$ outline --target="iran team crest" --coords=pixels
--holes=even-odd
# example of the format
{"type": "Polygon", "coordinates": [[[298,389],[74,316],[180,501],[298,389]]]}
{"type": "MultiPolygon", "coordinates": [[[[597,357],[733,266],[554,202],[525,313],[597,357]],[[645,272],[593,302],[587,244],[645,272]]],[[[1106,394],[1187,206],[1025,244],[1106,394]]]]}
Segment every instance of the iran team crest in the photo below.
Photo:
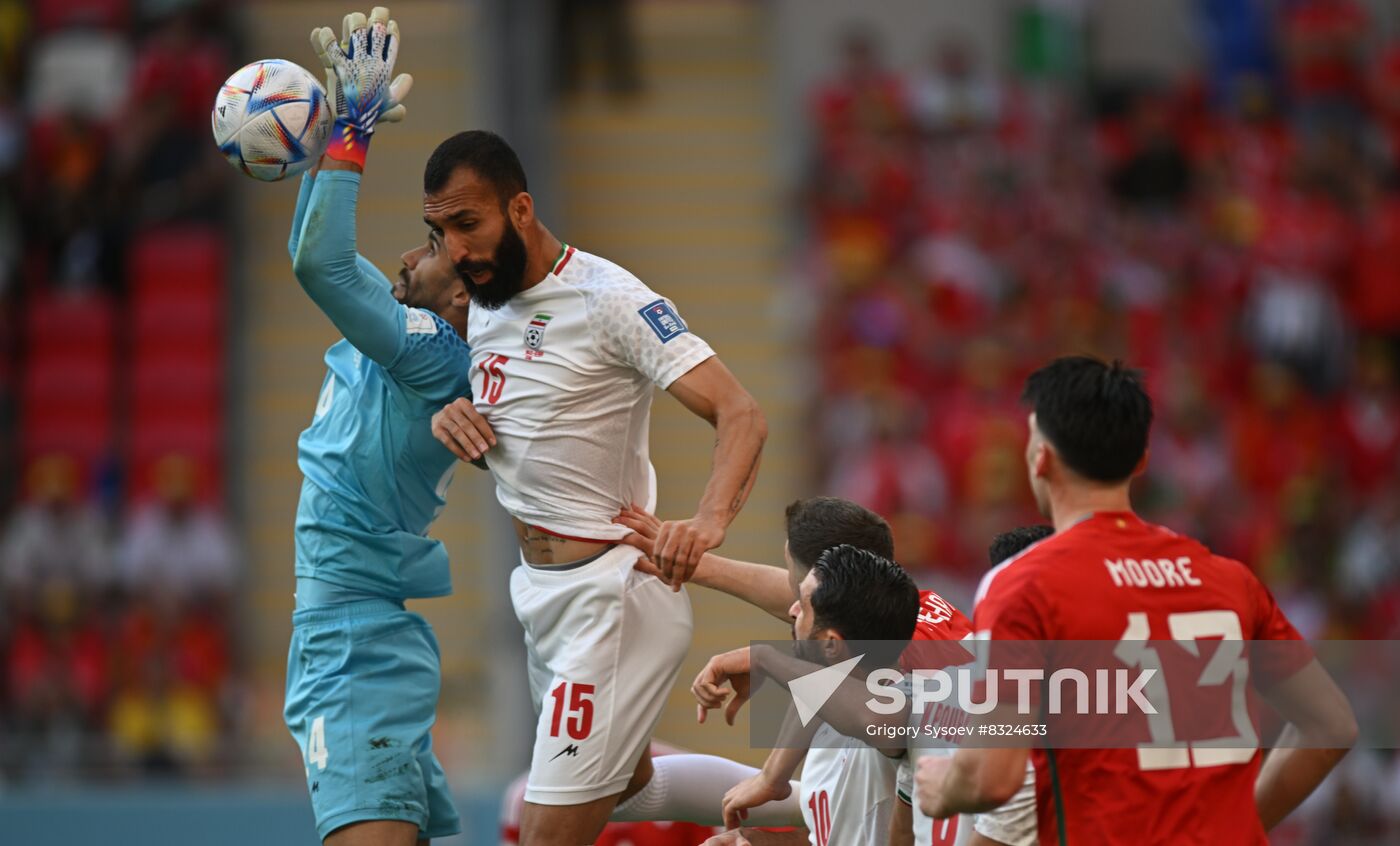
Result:
{"type": "Polygon", "coordinates": [[[546,328],[553,315],[544,313],[534,315],[527,325],[524,335],[524,342],[526,349],[525,355],[527,360],[543,356],[542,347],[546,328]]]}

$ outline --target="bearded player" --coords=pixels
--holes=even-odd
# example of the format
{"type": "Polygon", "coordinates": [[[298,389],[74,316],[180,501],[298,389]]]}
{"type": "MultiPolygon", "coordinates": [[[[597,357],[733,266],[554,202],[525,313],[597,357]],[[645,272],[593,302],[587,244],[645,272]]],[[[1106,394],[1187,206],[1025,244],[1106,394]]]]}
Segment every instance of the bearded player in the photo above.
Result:
{"type": "Polygon", "coordinates": [[[458,400],[433,418],[436,437],[467,461],[484,456],[497,484],[497,499],[512,518],[521,553],[511,581],[512,603],[525,632],[529,678],[538,720],[520,836],[524,846],[575,846],[595,839],[618,803],[644,805],[666,820],[670,803],[687,800],[670,786],[685,784],[728,762],[703,756],[672,756],[652,762],[646,747],[690,641],[692,612],[682,587],[705,552],[720,545],[755,481],[766,425],[754,400],[703,340],[689,330],[673,304],[616,264],[559,241],[537,218],[521,163],[503,138],[474,130],[451,137],[434,150],[425,172],[424,220],[444,244],[472,298],[466,338],[472,347],[472,400],[458,400]],[[653,387],[661,387],[716,429],[712,472],[693,517],[662,524],[654,555],[666,582],[633,570],[640,551],[618,543],[629,532],[612,518],[632,502],[655,506],[656,482],[647,445],[653,387]]]}
{"type": "MultiPolygon", "coordinates": [[[[1298,641],[1299,636],[1267,590],[1243,564],[1214,555],[1197,542],[1141,520],[1131,509],[1129,483],[1145,469],[1152,405],[1135,372],[1088,357],[1066,357],[1052,362],[1029,376],[1023,398],[1031,407],[1026,458],[1031,486],[1041,512],[1053,523],[1056,534],[990,572],[983,580],[973,618],[979,637],[1017,641],[1102,641],[1132,644],[1153,640],[1298,641]]],[[[1259,750],[1235,737],[1189,745],[1166,742],[1126,749],[963,748],[950,758],[923,757],[916,773],[916,802],[934,819],[995,808],[1018,790],[1029,754],[1035,764],[1040,843],[1152,844],[1197,843],[1265,844],[1270,829],[1310,794],[1355,741],[1357,726],[1348,702],[1317,661],[1298,648],[1303,658],[1271,661],[1258,688],[1296,736],[1295,748],[1274,748],[1262,765],[1259,750]]],[[[1169,710],[1154,732],[1171,729],[1169,710]]]]}
{"type": "Polygon", "coordinates": [[[355,220],[361,173],[376,120],[401,117],[407,77],[388,85],[398,48],[398,30],[382,7],[346,18],[343,44],[327,29],[317,29],[311,40],[327,65],[336,108],[335,138],[318,167],[301,184],[288,245],[295,275],[306,292],[344,336],[325,353],[327,372],[311,423],[298,440],[298,463],[304,476],[295,523],[296,606],[288,658],[284,718],[301,750],[318,833],[328,846],[405,846],[460,832],[458,817],[431,741],[441,675],[437,642],[426,620],[404,608],[406,599],[445,595],[451,591],[447,554],[441,542],[427,537],[427,529],[441,509],[457,460],[430,435],[430,419],[441,404],[469,389],[470,352],[464,339],[470,300],[437,236],[402,255],[403,266],[394,284],[356,251],[355,220]]]}

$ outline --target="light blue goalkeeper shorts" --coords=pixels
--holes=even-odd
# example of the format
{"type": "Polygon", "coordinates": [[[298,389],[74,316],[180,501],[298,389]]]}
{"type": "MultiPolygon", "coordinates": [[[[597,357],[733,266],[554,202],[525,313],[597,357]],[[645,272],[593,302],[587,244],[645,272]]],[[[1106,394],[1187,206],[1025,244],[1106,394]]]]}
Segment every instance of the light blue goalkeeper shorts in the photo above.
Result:
{"type": "Polygon", "coordinates": [[[338,828],[367,820],[402,820],[418,825],[421,839],[444,837],[461,832],[460,820],[451,799],[443,769],[433,753],[430,735],[440,691],[440,656],[437,642],[428,621],[388,599],[370,599],[302,609],[295,611],[288,663],[284,716],[288,729],[301,748],[318,834],[322,840],[338,828]]]}

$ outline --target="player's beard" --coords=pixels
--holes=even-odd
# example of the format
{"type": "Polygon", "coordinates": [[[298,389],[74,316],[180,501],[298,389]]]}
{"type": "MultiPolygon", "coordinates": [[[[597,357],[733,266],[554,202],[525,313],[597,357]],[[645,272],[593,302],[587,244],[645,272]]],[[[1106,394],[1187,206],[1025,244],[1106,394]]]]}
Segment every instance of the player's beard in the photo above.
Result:
{"type": "Polygon", "coordinates": [[[491,260],[462,260],[456,264],[456,270],[470,293],[472,303],[490,310],[499,309],[523,289],[527,257],[524,242],[508,220],[491,260]],[[490,270],[490,280],[478,285],[471,277],[471,273],[482,273],[490,270]]]}
{"type": "Polygon", "coordinates": [[[794,653],[797,658],[819,665],[825,665],[829,663],[822,650],[820,641],[810,638],[804,639],[794,638],[794,653]]]}

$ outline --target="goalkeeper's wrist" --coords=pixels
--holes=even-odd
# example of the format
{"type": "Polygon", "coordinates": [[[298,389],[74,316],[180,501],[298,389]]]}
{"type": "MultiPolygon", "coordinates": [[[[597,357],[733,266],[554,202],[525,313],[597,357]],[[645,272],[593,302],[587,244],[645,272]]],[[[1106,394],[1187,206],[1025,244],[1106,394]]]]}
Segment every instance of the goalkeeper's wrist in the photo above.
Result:
{"type": "Polygon", "coordinates": [[[363,132],[359,128],[342,118],[337,118],[335,122],[325,154],[327,158],[363,168],[372,134],[363,132]]]}

